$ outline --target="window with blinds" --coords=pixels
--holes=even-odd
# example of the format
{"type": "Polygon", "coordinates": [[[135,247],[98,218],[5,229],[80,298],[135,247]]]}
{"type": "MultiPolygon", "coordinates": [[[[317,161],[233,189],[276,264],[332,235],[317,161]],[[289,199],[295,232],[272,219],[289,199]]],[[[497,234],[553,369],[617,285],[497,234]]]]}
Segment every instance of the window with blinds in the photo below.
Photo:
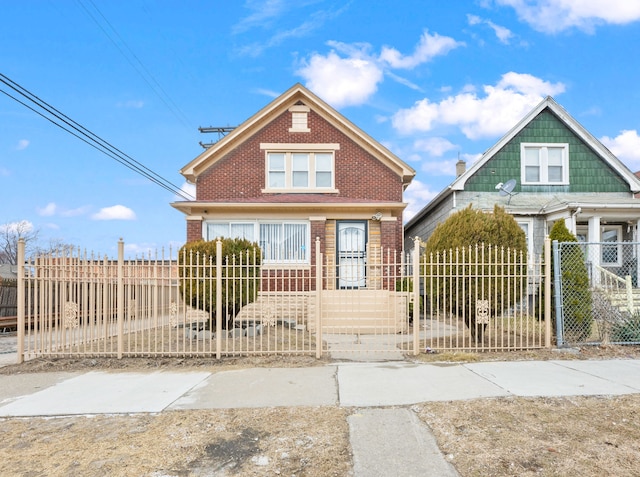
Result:
{"type": "Polygon", "coordinates": [[[258,243],[262,251],[263,263],[279,263],[304,264],[309,263],[310,232],[308,222],[276,222],[272,221],[226,222],[216,221],[206,223],[204,236],[205,240],[214,240],[218,238],[242,238],[258,243]]]}

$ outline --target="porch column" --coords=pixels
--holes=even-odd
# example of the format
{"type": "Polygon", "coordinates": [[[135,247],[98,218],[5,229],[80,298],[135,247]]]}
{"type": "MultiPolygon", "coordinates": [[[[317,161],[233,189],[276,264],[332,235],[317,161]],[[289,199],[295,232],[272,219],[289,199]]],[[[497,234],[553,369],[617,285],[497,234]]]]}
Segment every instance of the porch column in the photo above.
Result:
{"type": "MultiPolygon", "coordinates": [[[[399,221],[397,217],[383,217],[380,222],[380,244],[386,256],[388,250],[390,251],[394,251],[398,254],[402,252],[403,239],[402,238],[402,226],[401,221],[399,221]]],[[[397,262],[397,258],[392,260],[397,262]]]]}
{"type": "Polygon", "coordinates": [[[572,214],[568,215],[570,216],[564,218],[565,224],[568,230],[574,235],[576,235],[576,223],[575,216],[572,214]]]}
{"type": "MultiPolygon", "coordinates": [[[[313,217],[309,217],[310,225],[310,252],[309,259],[311,264],[315,263],[316,257],[315,258],[316,251],[315,244],[316,238],[319,238],[321,242],[321,253],[326,253],[327,241],[329,239],[326,227],[327,217],[311,216],[313,217]]],[[[331,239],[335,241],[335,232],[331,239]]]]}
{"type": "Polygon", "coordinates": [[[595,273],[596,269],[595,267],[600,265],[601,257],[601,245],[598,244],[601,242],[601,231],[600,216],[594,216],[589,219],[588,224],[588,241],[597,244],[589,245],[586,251],[587,253],[586,261],[593,283],[597,285],[600,281],[600,273],[595,273]]]}
{"type": "Polygon", "coordinates": [[[600,216],[594,216],[589,219],[588,224],[588,242],[601,242],[600,221],[600,216]]]}
{"type": "Polygon", "coordinates": [[[203,224],[203,216],[186,216],[187,226],[187,234],[186,241],[189,242],[200,240],[204,237],[203,224]]]}

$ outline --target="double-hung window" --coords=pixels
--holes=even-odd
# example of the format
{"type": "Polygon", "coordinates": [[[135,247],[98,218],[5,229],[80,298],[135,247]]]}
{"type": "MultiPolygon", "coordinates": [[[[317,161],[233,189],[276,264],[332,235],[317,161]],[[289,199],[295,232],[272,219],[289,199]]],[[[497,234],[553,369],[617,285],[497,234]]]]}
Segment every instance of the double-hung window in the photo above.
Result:
{"type": "Polygon", "coordinates": [[[203,232],[205,240],[214,240],[218,238],[243,238],[254,242],[258,242],[262,252],[263,264],[308,264],[310,259],[309,255],[310,243],[310,232],[309,223],[305,221],[263,221],[256,220],[247,222],[211,221],[206,221],[203,232]]]}
{"type": "Polygon", "coordinates": [[[338,144],[261,144],[261,148],[266,150],[266,189],[262,192],[335,192],[335,150],[340,148],[338,144]]]}
{"type": "Polygon", "coordinates": [[[552,143],[521,143],[521,184],[565,185],[569,183],[569,148],[568,144],[552,143]]]}

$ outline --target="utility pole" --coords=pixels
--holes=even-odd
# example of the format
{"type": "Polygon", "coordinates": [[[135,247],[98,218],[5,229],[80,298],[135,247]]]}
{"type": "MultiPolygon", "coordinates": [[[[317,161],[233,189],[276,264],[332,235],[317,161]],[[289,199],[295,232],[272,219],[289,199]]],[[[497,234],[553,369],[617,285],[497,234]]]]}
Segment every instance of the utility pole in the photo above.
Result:
{"type": "Polygon", "coordinates": [[[208,127],[198,127],[200,133],[217,133],[217,140],[213,142],[207,143],[203,143],[201,140],[199,143],[202,147],[206,149],[210,147],[220,140],[224,137],[236,127],[216,127],[210,126],[208,127]]]}

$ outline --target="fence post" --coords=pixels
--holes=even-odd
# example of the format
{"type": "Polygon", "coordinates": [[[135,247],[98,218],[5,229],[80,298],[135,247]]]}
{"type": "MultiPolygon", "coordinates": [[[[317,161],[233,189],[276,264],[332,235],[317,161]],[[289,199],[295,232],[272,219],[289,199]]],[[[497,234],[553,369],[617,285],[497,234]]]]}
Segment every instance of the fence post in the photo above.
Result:
{"type": "Polygon", "coordinates": [[[121,237],[118,242],[117,276],[117,295],[116,299],[117,315],[117,358],[122,360],[123,354],[123,345],[124,323],[124,278],[123,274],[124,270],[124,243],[121,237]]]}
{"type": "Polygon", "coordinates": [[[216,358],[221,360],[222,336],[222,321],[224,318],[226,324],[227,317],[222,317],[222,258],[222,243],[219,238],[216,243],[216,278],[215,276],[216,284],[216,358]]]}
{"type": "Polygon", "coordinates": [[[563,328],[564,330],[563,315],[562,292],[561,288],[560,271],[561,266],[559,248],[559,244],[557,240],[553,240],[554,273],[554,298],[555,302],[556,324],[557,347],[561,347],[563,344],[563,328]]]}
{"type": "Polygon", "coordinates": [[[419,267],[420,245],[420,241],[419,237],[415,237],[412,261],[413,311],[413,352],[414,356],[419,355],[419,345],[420,323],[421,314],[420,305],[420,272],[419,267]]]}
{"type": "Polygon", "coordinates": [[[23,363],[24,359],[25,324],[25,270],[24,266],[25,260],[25,242],[23,238],[20,238],[17,245],[17,263],[18,267],[17,274],[17,329],[17,363],[19,364],[23,363]]]}
{"type": "Polygon", "coordinates": [[[551,254],[550,239],[547,235],[544,242],[544,257],[545,269],[544,274],[545,278],[544,283],[544,296],[549,298],[545,300],[544,305],[545,333],[545,346],[550,349],[551,345],[551,254]]]}
{"type": "Polygon", "coordinates": [[[321,307],[322,299],[321,301],[322,283],[322,265],[323,261],[321,253],[320,238],[316,237],[315,245],[316,271],[315,287],[316,289],[315,319],[316,337],[316,358],[320,360],[322,353],[322,332],[321,307]]]}

